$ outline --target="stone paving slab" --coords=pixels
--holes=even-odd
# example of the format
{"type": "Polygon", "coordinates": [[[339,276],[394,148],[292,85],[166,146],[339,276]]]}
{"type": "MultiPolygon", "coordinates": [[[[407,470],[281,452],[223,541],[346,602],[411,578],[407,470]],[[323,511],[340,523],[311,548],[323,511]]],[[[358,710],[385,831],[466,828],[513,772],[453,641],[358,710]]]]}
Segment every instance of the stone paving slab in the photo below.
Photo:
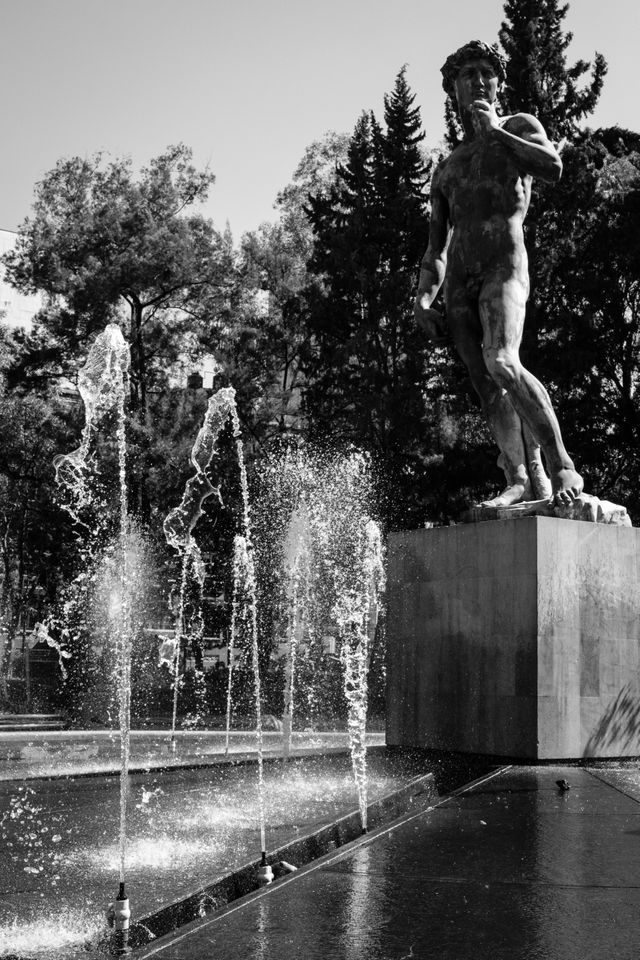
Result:
{"type": "Polygon", "coordinates": [[[512,768],[483,781],[432,809],[397,824],[309,867],[217,917],[196,924],[173,938],[147,947],[140,957],[162,960],[288,960],[326,958],[353,960],[603,960],[636,960],[640,953],[640,802],[624,790],[624,777],[607,783],[598,771],[560,767],[512,768]],[[572,787],[561,794],[555,780],[565,778],[572,787]]]}

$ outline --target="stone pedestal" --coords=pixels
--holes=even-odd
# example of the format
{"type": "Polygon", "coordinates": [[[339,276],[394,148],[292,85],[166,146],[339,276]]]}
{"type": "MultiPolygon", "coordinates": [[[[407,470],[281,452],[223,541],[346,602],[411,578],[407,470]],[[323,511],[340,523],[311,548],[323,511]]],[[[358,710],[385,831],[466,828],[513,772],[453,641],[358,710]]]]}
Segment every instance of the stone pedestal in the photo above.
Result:
{"type": "Polygon", "coordinates": [[[640,529],[542,517],[533,517],[392,534],[389,547],[387,653],[387,741],[390,745],[417,746],[528,759],[640,756],[640,529]]]}

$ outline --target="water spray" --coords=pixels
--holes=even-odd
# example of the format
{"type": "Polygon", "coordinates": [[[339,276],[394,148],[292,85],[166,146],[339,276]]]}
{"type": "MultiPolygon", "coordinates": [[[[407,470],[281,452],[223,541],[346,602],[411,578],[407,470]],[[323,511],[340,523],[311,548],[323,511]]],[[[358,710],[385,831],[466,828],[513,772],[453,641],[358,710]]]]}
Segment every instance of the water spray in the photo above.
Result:
{"type": "Polygon", "coordinates": [[[385,577],[380,529],[375,521],[363,517],[364,521],[358,533],[352,575],[349,583],[343,585],[333,611],[341,639],[340,656],[344,671],[344,690],[348,708],[347,727],[354,774],[358,794],[363,835],[367,833],[367,783],[366,720],[368,701],[368,680],[369,654],[376,628],[381,594],[385,586],[385,577]]]}
{"type": "Polygon", "coordinates": [[[283,724],[283,758],[287,760],[290,754],[292,736],[297,659],[298,651],[303,639],[308,601],[310,550],[310,524],[306,503],[304,497],[291,515],[284,544],[284,571],[287,578],[288,624],[288,645],[285,672],[284,703],[282,720],[283,724]]]}
{"type": "Polygon", "coordinates": [[[232,708],[233,675],[236,640],[242,619],[243,602],[246,598],[243,595],[248,579],[248,557],[246,539],[240,535],[236,535],[234,539],[232,605],[229,636],[227,664],[227,688],[226,711],[225,744],[225,757],[229,751],[232,708]]]}
{"type": "Polygon", "coordinates": [[[192,449],[190,458],[196,472],[186,483],[181,503],[168,514],[164,521],[163,528],[167,543],[177,550],[182,559],[180,589],[177,603],[173,663],[174,689],[170,749],[175,753],[177,712],[180,676],[180,647],[185,625],[185,600],[188,570],[190,565],[198,583],[203,587],[205,576],[205,568],[199,548],[193,536],[193,530],[204,511],[204,501],[214,494],[222,503],[219,489],[212,484],[206,472],[213,456],[218,437],[235,407],[235,391],[230,387],[220,389],[210,398],[202,426],[199,431],[192,449]]]}
{"type": "Polygon", "coordinates": [[[262,863],[266,866],[266,827],[263,738],[261,703],[261,686],[259,660],[257,607],[257,584],[255,570],[250,518],[249,493],[241,430],[237,409],[234,402],[231,411],[231,417],[239,470],[243,509],[242,518],[242,525],[246,548],[246,568],[251,630],[251,642],[256,718],[256,739],[258,774],[258,796],[262,863]]]}
{"type": "Polygon", "coordinates": [[[126,475],[125,393],[130,364],[130,349],[118,324],[110,323],[94,341],[84,365],[78,372],[78,389],[84,404],[85,420],[80,446],[70,454],[57,456],[54,461],[57,482],[68,489],[71,499],[66,508],[76,523],[84,526],[79,513],[91,502],[91,492],[86,478],[91,460],[91,445],[100,417],[115,410],[118,459],[119,505],[118,564],[119,574],[116,598],[109,611],[115,643],[115,651],[120,737],[120,888],[118,896],[108,911],[113,914],[116,930],[122,940],[120,953],[128,953],[129,902],[124,893],[126,840],[126,820],[129,780],[132,623],[130,588],[132,578],[130,536],[126,475]]]}
{"type": "MultiPolygon", "coordinates": [[[[167,542],[179,552],[183,559],[185,573],[187,557],[191,560],[195,575],[202,587],[204,582],[205,572],[201,554],[192,532],[203,511],[204,500],[215,493],[221,503],[220,491],[211,482],[206,472],[211,462],[219,435],[227,422],[231,420],[239,470],[242,501],[242,537],[236,539],[234,562],[234,572],[241,569],[250,613],[251,646],[256,710],[256,741],[258,761],[258,793],[262,859],[266,866],[265,820],[262,722],[256,597],[257,593],[251,534],[248,485],[240,425],[235,399],[235,391],[231,386],[219,390],[210,398],[204,421],[191,451],[191,461],[197,473],[187,482],[181,503],[165,519],[163,527],[167,542]]],[[[184,592],[182,588],[177,618],[177,630],[182,628],[184,620],[184,592]]],[[[176,711],[174,707],[172,739],[175,735],[176,711]]],[[[177,676],[173,704],[177,704],[177,676]]]]}

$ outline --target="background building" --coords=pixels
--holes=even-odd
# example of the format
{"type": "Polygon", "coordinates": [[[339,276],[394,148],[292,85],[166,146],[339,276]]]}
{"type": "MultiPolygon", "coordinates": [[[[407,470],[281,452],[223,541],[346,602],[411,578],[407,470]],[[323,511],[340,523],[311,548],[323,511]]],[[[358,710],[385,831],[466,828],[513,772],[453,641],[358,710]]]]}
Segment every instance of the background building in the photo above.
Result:
{"type": "MultiPolygon", "coordinates": [[[[42,308],[43,302],[41,295],[24,295],[11,286],[6,280],[4,267],[0,259],[0,317],[3,323],[11,327],[29,327],[34,316],[42,308]]],[[[14,249],[18,236],[16,232],[0,229],[0,258],[9,252],[14,249]]]]}

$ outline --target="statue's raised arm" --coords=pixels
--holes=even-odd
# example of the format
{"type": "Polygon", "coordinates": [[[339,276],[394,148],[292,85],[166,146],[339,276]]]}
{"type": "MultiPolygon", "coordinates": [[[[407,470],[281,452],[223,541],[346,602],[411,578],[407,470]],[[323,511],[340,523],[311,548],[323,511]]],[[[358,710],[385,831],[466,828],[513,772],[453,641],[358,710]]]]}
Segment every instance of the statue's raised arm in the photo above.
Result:
{"type": "MultiPolygon", "coordinates": [[[[562,162],[555,146],[548,138],[542,124],[532,115],[521,113],[498,120],[498,125],[489,127],[490,134],[513,154],[524,173],[551,183],[559,181],[562,173],[562,162]]],[[[476,106],[483,123],[486,112],[480,100],[476,106]]]]}

